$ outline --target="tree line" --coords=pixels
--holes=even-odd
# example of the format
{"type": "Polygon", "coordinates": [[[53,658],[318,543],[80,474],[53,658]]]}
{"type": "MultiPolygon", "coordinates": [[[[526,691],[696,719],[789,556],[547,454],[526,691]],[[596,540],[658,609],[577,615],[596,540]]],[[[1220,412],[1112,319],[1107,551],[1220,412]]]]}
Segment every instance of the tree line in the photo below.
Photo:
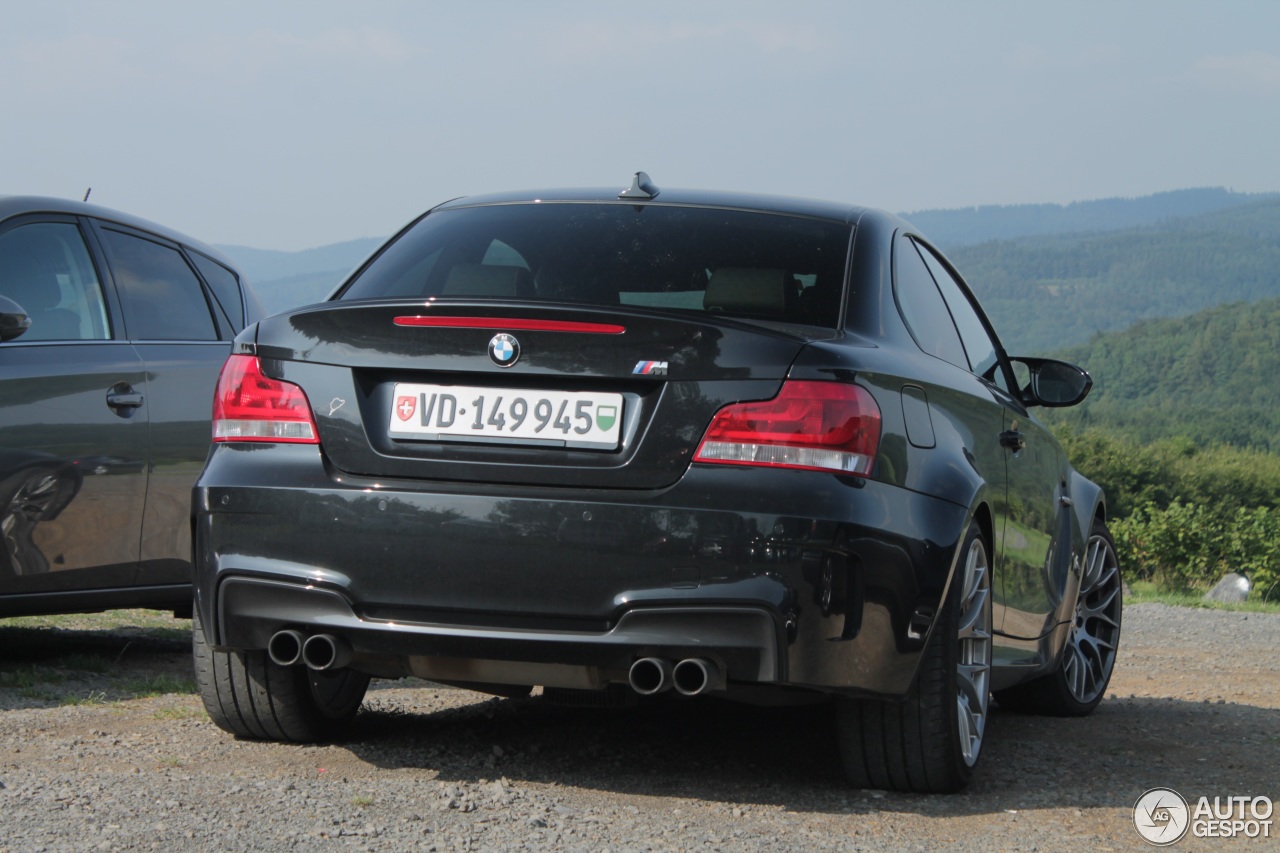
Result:
{"type": "Polygon", "coordinates": [[[1280,298],[1255,303],[1219,306],[1188,317],[1145,321],[1123,332],[1095,336],[1090,342],[1055,353],[1087,368],[1095,378],[1094,392],[1077,408],[1047,411],[1043,416],[1060,435],[1076,467],[1107,490],[1110,520],[1127,576],[1156,582],[1157,588],[1180,591],[1203,590],[1230,570],[1249,576],[1257,598],[1280,601],[1280,298]]]}
{"type": "Polygon", "coordinates": [[[1011,354],[1031,355],[1086,342],[1099,333],[1122,330],[1142,320],[1188,315],[1216,305],[1280,297],[1280,200],[1267,200],[1184,220],[1175,220],[1161,225],[1100,234],[1069,234],[987,242],[950,251],[948,255],[975,292],[1011,354]]]}

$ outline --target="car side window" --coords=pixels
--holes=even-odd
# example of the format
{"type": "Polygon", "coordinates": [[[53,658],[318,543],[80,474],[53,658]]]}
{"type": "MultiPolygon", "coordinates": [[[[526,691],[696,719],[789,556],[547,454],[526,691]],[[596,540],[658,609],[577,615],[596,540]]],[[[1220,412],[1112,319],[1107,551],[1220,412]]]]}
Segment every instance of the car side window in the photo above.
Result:
{"type": "Polygon", "coordinates": [[[957,328],[974,373],[1008,391],[1007,383],[1004,371],[1000,369],[996,346],[977,312],[960,284],[926,244],[916,244],[941,292],[957,328]]]}
{"type": "Polygon", "coordinates": [[[100,233],[106,246],[124,311],[126,328],[130,339],[140,341],[209,341],[219,339],[202,284],[180,252],[163,244],[108,228],[102,228],[100,233]]]}
{"type": "Polygon", "coordinates": [[[900,236],[895,242],[893,265],[894,286],[900,311],[916,343],[924,352],[949,362],[966,370],[970,369],[956,326],[932,276],[911,240],[900,236]]]}
{"type": "Polygon", "coordinates": [[[210,288],[218,308],[236,334],[244,328],[244,311],[242,294],[237,276],[219,263],[197,252],[190,251],[190,257],[210,288]]]}
{"type": "Polygon", "coordinates": [[[20,305],[31,319],[31,326],[16,342],[69,340],[78,341],[111,339],[111,330],[101,285],[79,227],[69,222],[34,222],[13,228],[0,235],[0,292],[20,305]]]}

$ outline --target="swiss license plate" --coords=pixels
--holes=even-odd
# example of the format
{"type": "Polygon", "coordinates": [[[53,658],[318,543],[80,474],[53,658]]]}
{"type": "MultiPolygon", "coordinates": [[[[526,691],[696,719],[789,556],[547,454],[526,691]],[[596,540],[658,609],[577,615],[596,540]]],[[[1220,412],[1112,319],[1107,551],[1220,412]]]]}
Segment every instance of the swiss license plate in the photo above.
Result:
{"type": "Polygon", "coordinates": [[[401,439],[488,442],[613,450],[618,447],[623,410],[622,394],[614,393],[538,391],[468,386],[396,383],[388,423],[390,436],[401,439]]]}

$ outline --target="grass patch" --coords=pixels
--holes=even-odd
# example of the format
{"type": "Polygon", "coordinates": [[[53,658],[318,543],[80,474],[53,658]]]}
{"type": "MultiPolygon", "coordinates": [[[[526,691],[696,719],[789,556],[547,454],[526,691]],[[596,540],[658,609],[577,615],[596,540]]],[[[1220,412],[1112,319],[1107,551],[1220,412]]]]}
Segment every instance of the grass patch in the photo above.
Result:
{"type": "Polygon", "coordinates": [[[106,693],[102,691],[93,691],[83,696],[67,695],[62,696],[57,699],[62,706],[99,706],[109,704],[109,699],[106,693]]]}
{"type": "Polygon", "coordinates": [[[352,805],[361,808],[370,806],[374,803],[374,799],[372,796],[362,795],[354,796],[351,801],[352,805]]]}
{"type": "Polygon", "coordinates": [[[1280,613],[1280,602],[1248,601],[1238,604],[1228,604],[1217,602],[1208,602],[1203,600],[1203,593],[1189,592],[1170,592],[1158,590],[1153,581],[1134,581],[1129,584],[1132,593],[1124,599],[1126,604],[1156,603],[1171,606],[1189,607],[1242,612],[1273,613],[1280,613]]]}
{"type": "Polygon", "coordinates": [[[170,612],[142,609],[134,609],[87,613],[23,616],[0,619],[0,627],[33,628],[54,628],[71,631],[116,631],[126,627],[145,632],[190,637],[190,619],[176,619],[170,612]]]}
{"type": "MultiPolygon", "coordinates": [[[[62,705],[89,705],[174,694],[194,694],[197,688],[190,674],[191,621],[173,617],[170,613],[147,610],[122,610],[102,613],[15,617],[0,620],[0,690],[11,691],[29,700],[62,705]]],[[[8,706],[0,697],[0,708],[8,706]]]]}
{"type": "Polygon", "coordinates": [[[7,671],[0,671],[0,688],[14,689],[20,692],[31,690],[40,686],[65,681],[67,677],[65,674],[45,668],[38,668],[33,665],[21,665],[14,669],[7,671]]]}
{"type": "Polygon", "coordinates": [[[204,718],[206,715],[203,710],[184,706],[165,706],[154,711],[152,715],[154,719],[168,721],[178,721],[191,719],[204,718]]]}
{"type": "Polygon", "coordinates": [[[121,688],[135,698],[153,697],[174,694],[193,694],[197,692],[197,687],[193,679],[166,674],[160,674],[150,678],[125,681],[121,688]]]}
{"type": "Polygon", "coordinates": [[[107,673],[114,663],[100,654],[92,653],[71,653],[60,659],[59,664],[61,668],[98,674],[107,673]]]}

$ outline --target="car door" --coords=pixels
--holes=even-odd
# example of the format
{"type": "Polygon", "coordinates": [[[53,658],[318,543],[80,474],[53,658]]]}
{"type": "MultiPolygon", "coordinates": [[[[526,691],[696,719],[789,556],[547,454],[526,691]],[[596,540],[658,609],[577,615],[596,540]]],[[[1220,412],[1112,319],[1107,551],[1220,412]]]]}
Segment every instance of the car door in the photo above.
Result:
{"type": "Polygon", "coordinates": [[[1000,581],[994,625],[996,630],[1016,638],[1034,640],[1049,633],[1055,625],[1055,610],[1062,598],[1070,552],[1070,519],[1065,501],[1067,462],[1061,447],[1049,431],[1033,418],[1016,393],[1011,368],[965,287],[926,243],[917,243],[921,254],[937,283],[958,330],[973,372],[984,380],[1003,411],[999,441],[1005,455],[1006,491],[1003,512],[999,512],[995,560],[1000,581]]]}
{"type": "Polygon", "coordinates": [[[209,421],[215,384],[236,329],[232,320],[243,316],[237,290],[233,306],[230,289],[219,298],[203,284],[185,247],[156,235],[96,219],[93,226],[108,260],[122,306],[127,336],[145,363],[147,393],[150,401],[151,471],[142,526],[139,586],[190,583],[190,492],[205,460],[211,439],[209,421]]]}
{"type": "Polygon", "coordinates": [[[148,413],[145,372],[140,356],[125,338],[118,307],[75,217],[42,215],[17,218],[0,224],[0,293],[20,304],[32,321],[23,335],[0,345],[0,577],[0,595],[67,592],[129,586],[136,575],[148,472],[148,413]]]}

